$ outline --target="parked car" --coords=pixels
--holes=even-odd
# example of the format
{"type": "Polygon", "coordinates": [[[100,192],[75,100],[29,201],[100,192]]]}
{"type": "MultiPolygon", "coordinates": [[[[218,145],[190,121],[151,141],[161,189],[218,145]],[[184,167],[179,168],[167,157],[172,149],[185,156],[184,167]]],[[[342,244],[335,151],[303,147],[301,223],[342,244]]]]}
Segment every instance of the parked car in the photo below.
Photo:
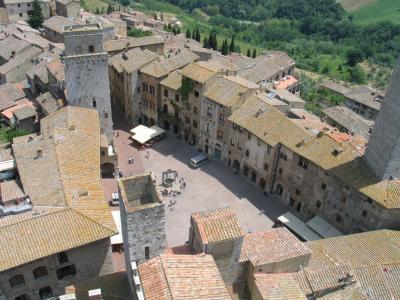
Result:
{"type": "Polygon", "coordinates": [[[208,159],[206,155],[202,154],[199,154],[190,159],[190,164],[193,168],[197,168],[207,163],[208,161],[208,159]]]}
{"type": "Polygon", "coordinates": [[[109,205],[112,206],[119,206],[119,194],[117,191],[116,193],[112,193],[112,198],[109,202],[109,205]]]}

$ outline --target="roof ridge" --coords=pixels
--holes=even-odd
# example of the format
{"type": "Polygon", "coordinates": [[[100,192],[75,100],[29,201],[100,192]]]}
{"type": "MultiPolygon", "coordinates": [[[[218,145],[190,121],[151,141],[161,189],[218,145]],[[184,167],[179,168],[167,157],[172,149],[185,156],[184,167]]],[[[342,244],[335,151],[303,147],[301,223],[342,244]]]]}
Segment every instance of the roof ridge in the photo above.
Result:
{"type": "Polygon", "coordinates": [[[93,223],[99,225],[113,233],[112,235],[118,234],[119,233],[117,229],[117,231],[115,231],[112,229],[111,229],[103,224],[100,223],[94,220],[88,216],[84,214],[78,210],[71,208],[70,209],[74,212],[75,212],[83,217],[87,219],[93,223]]]}
{"type": "Polygon", "coordinates": [[[158,256],[160,263],[163,273],[164,278],[168,288],[169,294],[171,297],[172,300],[173,298],[173,297],[170,285],[167,277],[165,273],[165,269],[163,264],[162,257],[160,256],[158,256]]]}
{"type": "MultiPolygon", "coordinates": [[[[5,225],[0,227],[0,229],[7,228],[23,223],[28,221],[42,217],[44,217],[55,214],[63,212],[67,210],[73,210],[73,209],[67,206],[65,207],[60,207],[58,206],[56,207],[61,209],[59,210],[38,216],[34,218],[20,220],[20,221],[11,224],[5,225]]],[[[41,207],[49,207],[53,208],[55,206],[38,206],[41,207]]],[[[30,212],[32,211],[27,211],[30,212]]]]}

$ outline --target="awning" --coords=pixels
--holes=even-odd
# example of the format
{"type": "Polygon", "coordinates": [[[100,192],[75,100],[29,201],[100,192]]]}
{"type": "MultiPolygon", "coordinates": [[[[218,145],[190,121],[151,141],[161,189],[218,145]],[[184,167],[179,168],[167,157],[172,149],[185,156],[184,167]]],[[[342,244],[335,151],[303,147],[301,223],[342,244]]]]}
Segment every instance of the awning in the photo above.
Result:
{"type": "Polygon", "coordinates": [[[113,218],[119,233],[117,235],[111,236],[111,244],[113,245],[118,244],[122,244],[123,242],[121,226],[121,220],[120,211],[118,210],[113,210],[112,212],[111,210],[112,216],[113,218]]]}
{"type": "Polygon", "coordinates": [[[140,125],[129,131],[135,134],[131,137],[131,138],[135,140],[141,144],[145,143],[151,139],[165,132],[165,130],[155,125],[150,128],[147,127],[143,125],[140,125]]]}
{"type": "Polygon", "coordinates": [[[310,221],[305,224],[312,229],[324,238],[329,238],[338,236],[342,236],[343,234],[332,225],[329,223],[324,219],[318,216],[314,216],[310,221]]]}
{"type": "Polygon", "coordinates": [[[289,229],[306,241],[312,241],[321,239],[321,236],[320,236],[312,230],[303,222],[298,218],[289,212],[288,212],[283,215],[277,218],[281,223],[282,223],[289,229]]]}

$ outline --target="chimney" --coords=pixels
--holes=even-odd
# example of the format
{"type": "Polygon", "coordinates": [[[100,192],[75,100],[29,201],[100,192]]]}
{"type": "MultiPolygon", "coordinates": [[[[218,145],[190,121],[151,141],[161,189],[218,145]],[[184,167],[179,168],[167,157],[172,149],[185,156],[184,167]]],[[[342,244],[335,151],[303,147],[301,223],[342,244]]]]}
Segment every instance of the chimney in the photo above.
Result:
{"type": "Polygon", "coordinates": [[[100,287],[99,289],[91,290],[88,291],[88,295],[90,300],[103,300],[101,292],[101,291],[100,287]]]}

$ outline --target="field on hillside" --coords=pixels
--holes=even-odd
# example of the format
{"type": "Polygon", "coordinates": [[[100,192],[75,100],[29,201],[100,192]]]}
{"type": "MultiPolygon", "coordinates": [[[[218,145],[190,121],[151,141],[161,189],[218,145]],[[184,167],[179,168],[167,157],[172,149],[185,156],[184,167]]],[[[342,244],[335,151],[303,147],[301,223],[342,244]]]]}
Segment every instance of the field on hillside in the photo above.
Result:
{"type": "Polygon", "coordinates": [[[339,2],[347,12],[352,12],[357,10],[361,8],[366,5],[373,3],[380,0],[337,0],[338,4],[339,2]]]}
{"type": "Polygon", "coordinates": [[[354,21],[360,24],[366,24],[375,23],[381,21],[392,21],[393,23],[400,24],[400,0],[340,0],[337,2],[341,3],[345,10],[352,14],[354,18],[354,21]]]}

